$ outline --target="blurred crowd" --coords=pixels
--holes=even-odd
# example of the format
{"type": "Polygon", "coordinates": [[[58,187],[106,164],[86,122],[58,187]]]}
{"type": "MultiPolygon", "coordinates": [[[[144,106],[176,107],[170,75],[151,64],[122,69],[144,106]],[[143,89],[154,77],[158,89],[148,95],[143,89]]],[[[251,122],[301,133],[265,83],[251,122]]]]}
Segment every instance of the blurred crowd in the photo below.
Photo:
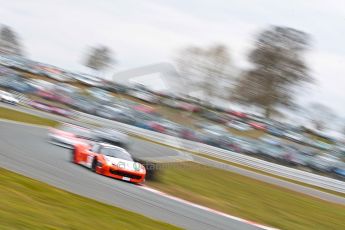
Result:
{"type": "Polygon", "coordinates": [[[248,113],[204,105],[195,99],[165,92],[155,92],[142,85],[127,85],[119,84],[86,74],[70,72],[53,66],[14,56],[0,56],[0,95],[3,102],[15,104],[23,104],[40,110],[68,117],[73,116],[74,112],[78,111],[165,134],[189,140],[203,143],[224,149],[254,156],[269,161],[323,174],[345,180],[345,149],[342,144],[333,139],[314,132],[304,127],[297,127],[292,124],[284,123],[248,113]],[[187,123],[173,117],[181,117],[189,122],[187,123]],[[167,117],[163,110],[169,111],[172,115],[167,117]]]}

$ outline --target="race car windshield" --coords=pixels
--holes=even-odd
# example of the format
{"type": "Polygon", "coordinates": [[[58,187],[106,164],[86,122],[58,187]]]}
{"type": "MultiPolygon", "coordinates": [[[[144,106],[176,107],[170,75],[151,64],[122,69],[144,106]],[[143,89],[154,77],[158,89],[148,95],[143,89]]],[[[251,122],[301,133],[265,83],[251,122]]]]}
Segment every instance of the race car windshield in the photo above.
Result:
{"type": "Polygon", "coordinates": [[[121,149],[115,148],[103,148],[101,151],[101,153],[107,156],[112,157],[118,158],[121,159],[130,161],[134,161],[133,160],[129,154],[125,151],[121,149]]]}

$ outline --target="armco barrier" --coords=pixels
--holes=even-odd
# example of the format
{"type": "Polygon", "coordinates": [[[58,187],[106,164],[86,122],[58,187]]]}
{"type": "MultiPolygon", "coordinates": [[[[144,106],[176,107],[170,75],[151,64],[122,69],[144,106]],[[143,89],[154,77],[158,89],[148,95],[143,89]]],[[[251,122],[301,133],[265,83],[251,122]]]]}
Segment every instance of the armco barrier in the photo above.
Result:
{"type": "Polygon", "coordinates": [[[312,185],[331,190],[343,193],[345,193],[345,182],[296,169],[276,164],[252,157],[238,153],[222,149],[204,144],[178,138],[129,125],[114,121],[109,120],[95,116],[78,112],[76,115],[79,120],[87,122],[99,123],[99,124],[118,129],[129,134],[140,136],[156,142],[162,143],[180,149],[204,154],[250,167],[269,173],[286,178],[312,185]]]}

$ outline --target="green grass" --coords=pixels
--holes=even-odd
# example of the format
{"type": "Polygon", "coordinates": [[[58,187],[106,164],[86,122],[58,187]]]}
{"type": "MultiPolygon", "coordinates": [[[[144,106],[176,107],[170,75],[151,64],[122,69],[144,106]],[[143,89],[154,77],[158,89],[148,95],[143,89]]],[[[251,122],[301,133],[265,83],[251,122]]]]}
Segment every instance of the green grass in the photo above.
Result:
{"type": "Polygon", "coordinates": [[[331,190],[312,185],[298,181],[290,179],[273,174],[243,165],[229,161],[221,159],[204,154],[198,152],[187,150],[182,148],[174,147],[170,145],[155,141],[149,140],[151,139],[146,138],[136,135],[130,135],[133,137],[142,140],[150,142],[164,146],[174,149],[187,152],[191,154],[199,156],[223,163],[231,165],[236,167],[241,168],[261,174],[265,175],[297,184],[307,187],[315,189],[335,195],[340,196],[345,198],[345,194],[331,190]]]}
{"type": "Polygon", "coordinates": [[[345,206],[330,203],[299,193],[252,179],[233,173],[193,163],[184,163],[180,164],[171,165],[163,170],[158,181],[147,181],[148,185],[178,197],[222,211],[237,216],[278,228],[285,229],[297,229],[301,230],[308,229],[345,229],[345,206]]]}
{"type": "Polygon", "coordinates": [[[14,110],[1,107],[0,108],[0,117],[1,119],[5,119],[22,122],[39,125],[51,126],[55,126],[58,125],[58,122],[43,118],[29,114],[17,111],[14,110]]]}
{"type": "Polygon", "coordinates": [[[8,171],[0,167],[0,229],[81,229],[85,230],[90,229],[126,229],[130,230],[145,229],[177,229],[176,227],[157,221],[148,218],[141,215],[108,205],[76,195],[64,191],[34,180],[8,171]]]}
{"type": "Polygon", "coordinates": [[[214,157],[204,154],[197,153],[193,153],[193,154],[216,161],[226,164],[234,166],[241,168],[261,174],[276,178],[278,179],[287,181],[293,183],[319,190],[323,192],[326,192],[335,195],[340,196],[345,198],[345,194],[340,192],[337,192],[332,190],[326,189],[316,186],[298,181],[284,177],[262,171],[248,166],[242,165],[232,162],[214,157]]]}
{"type": "Polygon", "coordinates": [[[194,127],[197,120],[206,120],[202,118],[196,113],[194,113],[173,108],[163,105],[156,105],[157,112],[163,116],[164,117],[172,121],[187,127],[193,128],[194,127]]]}
{"type": "Polygon", "coordinates": [[[261,130],[253,129],[246,131],[242,131],[231,128],[228,128],[228,131],[234,135],[241,137],[243,137],[257,139],[265,135],[266,134],[265,132],[261,130]]]}

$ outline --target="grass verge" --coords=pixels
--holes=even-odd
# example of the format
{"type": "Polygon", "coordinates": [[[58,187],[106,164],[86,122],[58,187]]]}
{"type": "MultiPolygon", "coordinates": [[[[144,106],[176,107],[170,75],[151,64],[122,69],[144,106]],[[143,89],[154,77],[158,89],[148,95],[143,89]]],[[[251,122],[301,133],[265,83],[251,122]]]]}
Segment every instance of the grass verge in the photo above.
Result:
{"type": "Polygon", "coordinates": [[[242,131],[231,128],[228,128],[228,131],[234,135],[240,137],[250,138],[257,139],[265,135],[265,132],[261,130],[253,129],[246,131],[242,131]]]}
{"type": "Polygon", "coordinates": [[[0,107],[0,117],[1,119],[5,119],[22,122],[39,125],[51,126],[55,126],[58,125],[58,122],[29,114],[21,112],[6,108],[0,107]]]}
{"type": "Polygon", "coordinates": [[[174,226],[150,219],[141,215],[108,205],[76,195],[64,191],[34,180],[8,171],[4,169],[0,168],[0,228],[3,229],[95,229],[126,229],[130,230],[145,229],[179,229],[174,226]]]}
{"type": "Polygon", "coordinates": [[[182,149],[184,148],[179,148],[171,146],[170,145],[159,142],[153,141],[147,138],[141,137],[137,135],[132,135],[132,137],[151,142],[157,144],[161,145],[181,151],[184,151],[189,153],[195,155],[207,158],[211,160],[218,161],[218,162],[228,164],[236,167],[241,168],[261,174],[269,176],[286,181],[297,184],[307,187],[315,189],[335,195],[343,197],[345,197],[345,194],[343,193],[338,192],[326,189],[316,186],[290,179],[273,174],[269,173],[253,168],[243,165],[232,162],[214,157],[208,155],[193,151],[182,149]]]}
{"type": "Polygon", "coordinates": [[[163,169],[158,181],[148,181],[147,184],[152,187],[181,198],[237,216],[264,224],[283,229],[345,229],[345,207],[340,205],[330,203],[276,186],[245,177],[237,174],[194,163],[182,163],[173,165],[163,169]]]}
{"type": "Polygon", "coordinates": [[[227,164],[241,168],[251,171],[261,174],[276,178],[278,179],[287,181],[293,183],[319,190],[325,192],[335,195],[340,196],[345,198],[345,194],[340,192],[338,192],[331,190],[326,189],[316,186],[305,183],[291,179],[290,179],[273,174],[269,173],[256,169],[243,165],[242,165],[228,161],[214,157],[206,155],[207,154],[193,153],[196,155],[207,158],[211,160],[212,160],[227,164]]]}

